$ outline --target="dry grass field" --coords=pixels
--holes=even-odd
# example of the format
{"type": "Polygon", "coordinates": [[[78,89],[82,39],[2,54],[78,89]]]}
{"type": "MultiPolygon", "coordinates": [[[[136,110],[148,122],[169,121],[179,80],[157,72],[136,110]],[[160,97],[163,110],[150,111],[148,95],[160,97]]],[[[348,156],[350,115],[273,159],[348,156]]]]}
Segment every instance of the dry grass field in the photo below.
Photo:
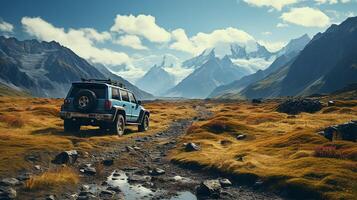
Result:
{"type": "MultiPolygon", "coordinates": [[[[167,128],[172,121],[182,118],[193,117],[195,113],[190,104],[183,102],[170,102],[160,101],[145,103],[144,105],[151,113],[150,130],[144,133],[137,133],[137,127],[129,127],[129,133],[121,137],[112,134],[104,133],[94,127],[81,127],[81,137],[63,132],[63,122],[58,116],[63,99],[26,98],[16,97],[0,97],[0,178],[3,177],[15,176],[17,172],[26,169],[32,169],[33,167],[31,160],[35,159],[42,166],[49,166],[51,161],[58,152],[74,149],[87,152],[104,150],[105,148],[109,148],[111,144],[121,140],[126,140],[141,135],[152,134],[160,130],[167,128]]],[[[36,181],[39,182],[45,178],[41,177],[36,181]]]]}
{"type": "Polygon", "coordinates": [[[337,141],[331,142],[316,133],[328,126],[343,123],[357,119],[357,101],[337,101],[336,106],[324,108],[315,114],[303,113],[293,116],[276,112],[277,101],[271,101],[254,105],[248,102],[220,103],[211,102],[206,104],[215,115],[208,120],[195,122],[180,140],[180,143],[194,142],[201,147],[201,151],[185,152],[181,146],[171,152],[170,156],[173,161],[183,164],[203,167],[220,171],[242,180],[250,181],[254,183],[258,180],[262,180],[264,185],[273,189],[285,190],[300,197],[304,195],[327,199],[356,199],[357,195],[357,144],[349,141],[337,141]],[[246,138],[242,140],[235,139],[238,134],[246,134],[246,138]]]}

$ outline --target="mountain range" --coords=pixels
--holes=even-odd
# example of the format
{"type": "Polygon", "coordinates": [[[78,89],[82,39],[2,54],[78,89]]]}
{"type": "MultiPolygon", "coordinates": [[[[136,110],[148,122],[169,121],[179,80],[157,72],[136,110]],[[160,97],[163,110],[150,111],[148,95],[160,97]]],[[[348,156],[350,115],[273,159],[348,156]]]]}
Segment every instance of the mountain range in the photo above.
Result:
{"type": "Polygon", "coordinates": [[[140,88],[157,96],[163,95],[167,90],[175,86],[175,77],[167,72],[167,71],[163,68],[167,66],[166,59],[164,55],[162,63],[159,65],[155,65],[142,77],[136,81],[136,85],[140,88]]]}
{"type": "Polygon", "coordinates": [[[277,70],[261,79],[250,84],[240,91],[229,94],[221,94],[221,97],[228,98],[270,98],[282,96],[306,96],[316,94],[323,94],[331,93],[335,91],[357,82],[357,17],[350,17],[339,25],[332,25],[323,33],[316,34],[300,53],[289,62],[283,65],[277,70]]]}
{"type": "Polygon", "coordinates": [[[78,81],[82,78],[111,79],[122,82],[137,95],[140,99],[153,99],[152,95],[139,89],[119,76],[113,74],[108,70],[102,68],[99,70],[77,55],[72,51],[56,42],[40,42],[36,40],[28,40],[20,41],[15,38],[6,38],[0,35],[0,82],[8,86],[21,89],[35,96],[46,97],[64,97],[67,93],[73,81],[78,81]]]}

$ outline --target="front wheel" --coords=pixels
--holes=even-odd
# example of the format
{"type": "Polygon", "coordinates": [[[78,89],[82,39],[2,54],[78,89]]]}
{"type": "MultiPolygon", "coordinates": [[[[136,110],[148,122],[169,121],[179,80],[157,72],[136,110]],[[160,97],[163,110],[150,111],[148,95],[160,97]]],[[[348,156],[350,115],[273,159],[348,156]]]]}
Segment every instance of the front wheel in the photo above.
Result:
{"type": "Polygon", "coordinates": [[[147,131],[149,127],[149,116],[147,115],[145,115],[143,120],[139,126],[138,127],[138,131],[141,132],[147,131]]]}
{"type": "Polygon", "coordinates": [[[64,131],[67,132],[79,132],[80,130],[80,125],[76,122],[74,122],[70,120],[64,120],[64,131]]]}
{"type": "Polygon", "coordinates": [[[113,125],[114,132],[117,134],[119,135],[117,136],[122,136],[124,134],[125,126],[125,122],[124,117],[120,114],[119,114],[116,119],[113,125]]]}

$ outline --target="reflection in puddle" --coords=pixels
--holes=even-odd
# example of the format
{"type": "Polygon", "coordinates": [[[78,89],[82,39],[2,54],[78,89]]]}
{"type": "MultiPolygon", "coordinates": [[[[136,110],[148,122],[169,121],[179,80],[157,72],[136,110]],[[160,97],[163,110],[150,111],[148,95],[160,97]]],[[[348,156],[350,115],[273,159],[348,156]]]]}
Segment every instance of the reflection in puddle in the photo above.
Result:
{"type": "MultiPolygon", "coordinates": [[[[107,181],[109,185],[114,186],[118,186],[124,194],[124,198],[127,200],[151,199],[155,196],[157,195],[161,195],[166,192],[162,190],[159,190],[155,192],[148,188],[147,188],[140,184],[130,184],[128,181],[128,176],[122,171],[116,171],[118,172],[114,172],[108,177],[107,181]],[[116,174],[115,176],[113,175],[116,174]]],[[[196,196],[190,192],[189,191],[185,191],[183,192],[178,192],[177,195],[170,198],[167,200],[197,200],[196,196]]]]}

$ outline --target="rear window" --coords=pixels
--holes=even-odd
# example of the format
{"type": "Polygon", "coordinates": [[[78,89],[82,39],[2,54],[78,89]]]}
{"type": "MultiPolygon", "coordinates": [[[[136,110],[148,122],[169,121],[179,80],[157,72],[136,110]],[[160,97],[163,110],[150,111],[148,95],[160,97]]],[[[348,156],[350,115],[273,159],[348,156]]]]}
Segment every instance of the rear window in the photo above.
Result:
{"type": "Polygon", "coordinates": [[[106,97],[106,86],[104,85],[91,85],[87,84],[83,85],[75,84],[77,85],[73,85],[70,93],[68,97],[75,97],[75,96],[79,91],[83,89],[87,89],[93,91],[95,94],[97,98],[101,99],[105,99],[106,97]]]}

